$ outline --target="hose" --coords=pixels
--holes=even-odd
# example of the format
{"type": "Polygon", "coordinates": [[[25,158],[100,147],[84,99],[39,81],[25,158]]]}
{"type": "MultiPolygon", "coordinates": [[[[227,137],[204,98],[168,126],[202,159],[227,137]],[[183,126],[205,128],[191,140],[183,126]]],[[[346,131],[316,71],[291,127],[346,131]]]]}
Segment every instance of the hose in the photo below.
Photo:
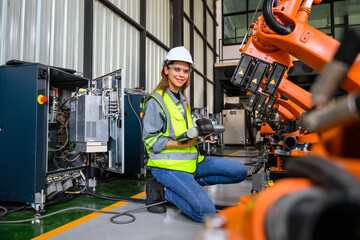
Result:
{"type": "Polygon", "coordinates": [[[291,150],[295,148],[297,146],[298,142],[296,138],[294,136],[290,135],[288,136],[283,140],[284,146],[286,150],[291,150]]]}
{"type": "Polygon", "coordinates": [[[145,204],[146,199],[141,199],[125,197],[119,197],[113,196],[101,195],[89,192],[85,192],[82,194],[87,195],[93,197],[94,197],[107,200],[118,201],[123,201],[137,203],[143,203],[145,204]]]}
{"type": "MultiPolygon", "coordinates": [[[[65,209],[60,210],[49,214],[38,217],[28,219],[8,221],[0,221],[0,224],[11,224],[31,222],[55,215],[56,214],[74,210],[84,210],[88,211],[99,212],[109,214],[116,214],[110,218],[110,222],[116,224],[128,224],[134,222],[136,219],[136,217],[128,213],[145,209],[151,207],[167,203],[169,201],[165,200],[166,201],[159,202],[152,204],[146,205],[143,207],[137,208],[123,212],[107,211],[97,209],[81,207],[73,207],[65,209]],[[126,216],[130,218],[130,220],[114,220],[117,218],[122,216],[126,216]]],[[[139,199],[123,197],[117,197],[101,195],[96,194],[88,192],[85,192],[82,194],[103,199],[115,201],[123,201],[136,203],[145,204],[146,200],[144,199],[139,199]]],[[[0,206],[0,210],[1,209],[5,211],[0,216],[0,218],[4,216],[13,211],[8,211],[8,209],[4,207],[0,206]]],[[[215,205],[216,209],[219,210],[230,206],[215,205]]],[[[20,207],[22,208],[16,209],[16,211],[21,209],[24,207],[20,207]]]]}
{"type": "MultiPolygon", "coordinates": [[[[20,220],[6,221],[0,221],[0,224],[10,224],[23,223],[30,222],[38,220],[55,215],[56,214],[74,210],[84,210],[88,211],[99,212],[109,214],[116,214],[116,215],[110,218],[110,222],[116,224],[127,224],[135,221],[136,217],[130,214],[129,213],[150,207],[166,203],[168,201],[164,201],[156,203],[148,205],[144,207],[138,208],[123,212],[107,211],[97,209],[81,207],[75,207],[64,209],[45,215],[33,218],[20,220]],[[130,220],[126,221],[115,221],[114,219],[119,217],[121,216],[127,216],[131,218],[130,220]]],[[[2,208],[1,205],[0,208],[2,208]]]]}
{"type": "Polygon", "coordinates": [[[0,209],[4,210],[4,212],[0,214],[0,218],[6,216],[8,213],[8,209],[2,206],[0,206],[0,209]]]}
{"type": "Polygon", "coordinates": [[[274,0],[265,0],[263,4],[263,13],[264,19],[269,28],[275,32],[282,35],[287,35],[291,33],[293,31],[294,27],[294,26],[291,25],[287,26],[280,23],[275,19],[273,12],[273,4],[274,0]]]}

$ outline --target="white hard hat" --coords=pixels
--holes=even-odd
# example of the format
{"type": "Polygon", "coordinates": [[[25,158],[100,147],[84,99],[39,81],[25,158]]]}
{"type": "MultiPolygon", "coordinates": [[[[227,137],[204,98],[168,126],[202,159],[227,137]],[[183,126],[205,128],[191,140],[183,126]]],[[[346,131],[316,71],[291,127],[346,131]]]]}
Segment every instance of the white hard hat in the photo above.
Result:
{"type": "Polygon", "coordinates": [[[167,54],[164,60],[163,61],[162,66],[166,65],[168,62],[173,61],[180,61],[184,62],[189,63],[190,67],[193,67],[194,65],[191,54],[189,52],[185,47],[181,46],[180,47],[176,47],[171,49],[167,54]]]}

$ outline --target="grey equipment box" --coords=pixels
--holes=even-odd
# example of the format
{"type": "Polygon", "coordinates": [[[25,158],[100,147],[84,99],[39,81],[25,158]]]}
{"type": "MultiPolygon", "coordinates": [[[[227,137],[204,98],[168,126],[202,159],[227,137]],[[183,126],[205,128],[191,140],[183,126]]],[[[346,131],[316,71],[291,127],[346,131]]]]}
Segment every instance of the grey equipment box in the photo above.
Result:
{"type": "Polygon", "coordinates": [[[101,96],[83,94],[77,98],[75,98],[71,101],[70,114],[70,141],[76,141],[76,150],[80,152],[107,152],[107,142],[109,137],[108,130],[108,120],[103,113],[102,109],[101,96]]]}
{"type": "Polygon", "coordinates": [[[226,144],[241,145],[245,145],[246,143],[246,135],[245,114],[245,110],[243,109],[226,109],[222,110],[223,118],[223,124],[225,128],[225,132],[223,134],[223,142],[226,146],[226,144]]]}

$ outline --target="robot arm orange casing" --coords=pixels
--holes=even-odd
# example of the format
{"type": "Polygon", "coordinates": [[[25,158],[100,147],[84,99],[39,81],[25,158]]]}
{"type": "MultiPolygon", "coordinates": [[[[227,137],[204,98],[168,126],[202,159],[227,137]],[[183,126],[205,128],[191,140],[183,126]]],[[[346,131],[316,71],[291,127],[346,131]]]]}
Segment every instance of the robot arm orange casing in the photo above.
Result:
{"type": "MultiPolygon", "coordinates": [[[[330,62],[339,46],[339,42],[316,29],[306,24],[308,14],[310,13],[310,8],[300,7],[300,1],[291,1],[283,0],[274,10],[275,16],[278,20],[287,24],[291,24],[294,28],[290,34],[282,35],[276,33],[267,27],[263,16],[260,16],[254,26],[252,35],[244,48],[241,49],[242,52],[270,63],[278,62],[286,66],[291,67],[294,56],[317,71],[321,71],[326,63],[330,62]],[[284,7],[285,11],[281,11],[284,7]]],[[[300,107],[307,111],[313,107],[310,93],[288,80],[283,78],[277,90],[279,93],[298,105],[300,107]]],[[[343,83],[342,88],[347,92],[360,87],[360,81],[355,79],[360,79],[360,71],[356,71],[360,66],[360,55],[359,55],[347,75],[347,80],[343,83]]],[[[316,1],[317,4],[322,1],[316,1]]]]}
{"type": "MultiPolygon", "coordinates": [[[[337,50],[340,44],[337,40],[308,25],[304,19],[304,15],[298,14],[306,11],[303,10],[294,15],[294,9],[298,6],[300,1],[292,1],[291,6],[294,6],[288,11],[285,10],[289,7],[289,1],[280,1],[280,5],[274,9],[274,13],[278,19],[285,23],[290,24],[295,27],[290,34],[284,35],[278,34],[269,29],[266,24],[263,16],[260,16],[254,26],[252,35],[242,52],[256,57],[270,63],[277,62],[289,67],[292,65],[292,55],[320,73],[324,66],[331,61],[337,50]],[[285,7],[284,11],[280,10],[285,7]]],[[[360,55],[359,55],[347,75],[347,79],[343,83],[342,88],[347,92],[360,87],[359,73],[360,63],[360,55]]],[[[303,92],[299,89],[294,89],[294,87],[288,87],[285,90],[282,86],[291,84],[285,81],[281,83],[279,89],[284,96],[286,95],[293,101],[306,110],[309,106],[309,102],[306,107],[298,103],[299,98],[292,99],[292,95],[297,92],[303,92]]],[[[310,99],[307,95],[306,102],[310,99]]],[[[305,94],[311,96],[311,93],[305,94]]]]}

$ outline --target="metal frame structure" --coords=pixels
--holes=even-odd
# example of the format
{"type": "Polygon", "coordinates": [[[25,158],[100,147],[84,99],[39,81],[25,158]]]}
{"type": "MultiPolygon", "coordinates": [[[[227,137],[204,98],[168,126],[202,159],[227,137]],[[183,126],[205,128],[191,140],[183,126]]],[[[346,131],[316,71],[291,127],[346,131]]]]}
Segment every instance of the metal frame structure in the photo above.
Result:
{"type": "MultiPolygon", "coordinates": [[[[329,34],[334,38],[338,39],[335,33],[335,28],[339,28],[343,27],[346,31],[352,26],[356,26],[360,25],[360,24],[355,24],[349,25],[349,23],[348,18],[345,18],[345,23],[343,24],[335,24],[334,17],[335,19],[335,12],[336,10],[334,4],[336,2],[344,2],[344,0],[323,0],[320,5],[326,4],[330,4],[330,26],[321,28],[317,28],[317,29],[322,31],[323,30],[330,29],[331,33],[329,34]]],[[[244,11],[227,13],[223,13],[222,20],[222,29],[224,29],[224,18],[239,15],[251,15],[256,11],[254,10],[249,10],[249,0],[246,0],[246,10],[244,11]]],[[[222,46],[239,45],[244,37],[245,36],[235,36],[235,43],[224,43],[225,38],[224,37],[224,30],[222,33],[222,46]],[[236,42],[236,39],[242,39],[238,42],[236,42]]],[[[249,17],[247,17],[246,20],[246,26],[248,26],[252,23],[249,22],[249,17]]],[[[226,38],[229,39],[234,39],[232,38],[226,38]]],[[[219,41],[219,45],[220,47],[220,43],[219,41]]],[[[261,11],[261,9],[258,10],[261,11]]]]}
{"type": "MultiPolygon", "coordinates": [[[[184,12],[184,0],[171,0],[171,13],[172,17],[171,28],[171,46],[168,46],[148,31],[147,32],[146,11],[146,0],[140,0],[140,24],[135,21],[125,13],[108,0],[98,0],[113,12],[138,30],[140,31],[140,64],[140,87],[146,88],[145,84],[146,74],[146,39],[149,38],[165,50],[169,51],[171,47],[179,46],[184,44],[183,21],[184,18],[190,22],[190,37],[191,41],[189,50],[193,56],[194,52],[194,30],[200,35],[204,42],[204,74],[195,68],[194,71],[204,79],[204,105],[207,105],[207,84],[211,84],[216,85],[207,76],[206,61],[207,63],[207,46],[214,52],[214,63],[216,58],[216,40],[215,33],[217,22],[214,14],[207,5],[206,0],[202,0],[204,17],[208,12],[209,13],[213,21],[214,30],[213,41],[215,45],[213,48],[206,37],[206,16],[204,19],[204,29],[203,33],[194,25],[194,0],[190,0],[190,16],[184,12]]],[[[85,20],[84,43],[84,76],[92,80],[93,60],[93,10],[93,0],[85,0],[85,12],[84,16],[85,20]]],[[[194,107],[194,85],[192,80],[190,88],[190,105],[194,107]]],[[[216,1],[213,1],[213,8],[216,9],[216,1]]],[[[194,79],[194,73],[192,73],[191,78],[194,79]]]]}

